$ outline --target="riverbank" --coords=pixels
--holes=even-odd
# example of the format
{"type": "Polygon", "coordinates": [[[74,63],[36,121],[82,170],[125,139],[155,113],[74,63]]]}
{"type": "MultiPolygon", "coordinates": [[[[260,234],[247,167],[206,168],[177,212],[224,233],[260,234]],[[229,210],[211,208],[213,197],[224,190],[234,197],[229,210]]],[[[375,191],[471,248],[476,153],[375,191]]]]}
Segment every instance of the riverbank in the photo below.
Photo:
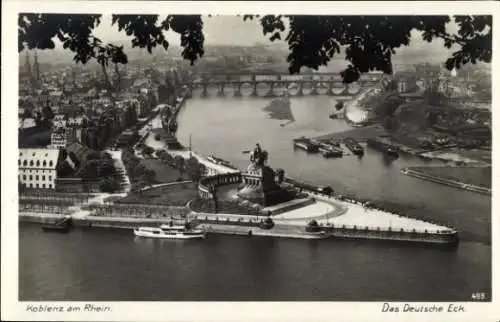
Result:
{"type": "Polygon", "coordinates": [[[491,195],[491,167],[410,167],[402,170],[403,174],[417,178],[430,181],[441,184],[482,194],[491,195]]]}

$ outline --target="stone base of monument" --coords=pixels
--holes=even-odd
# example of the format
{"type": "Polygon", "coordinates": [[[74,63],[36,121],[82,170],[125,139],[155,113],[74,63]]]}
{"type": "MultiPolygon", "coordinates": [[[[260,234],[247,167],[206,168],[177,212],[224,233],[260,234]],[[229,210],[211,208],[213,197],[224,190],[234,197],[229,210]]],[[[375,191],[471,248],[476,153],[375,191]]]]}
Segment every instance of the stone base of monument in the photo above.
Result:
{"type": "Polygon", "coordinates": [[[293,192],[285,190],[278,188],[274,189],[270,189],[266,191],[261,187],[246,186],[238,191],[237,196],[241,199],[246,200],[250,203],[257,204],[264,208],[274,206],[292,201],[294,200],[295,196],[293,192]]]}

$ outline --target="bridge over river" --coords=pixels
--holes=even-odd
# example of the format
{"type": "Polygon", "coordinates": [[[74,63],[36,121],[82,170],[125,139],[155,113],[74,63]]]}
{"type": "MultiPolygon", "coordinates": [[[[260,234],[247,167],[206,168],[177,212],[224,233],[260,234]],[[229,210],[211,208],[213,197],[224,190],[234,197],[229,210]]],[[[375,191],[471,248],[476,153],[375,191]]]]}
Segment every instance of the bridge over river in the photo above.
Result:
{"type": "Polygon", "coordinates": [[[192,80],[183,84],[190,88],[190,93],[197,92],[201,92],[201,96],[205,97],[215,90],[217,96],[231,95],[237,97],[241,97],[246,93],[251,96],[260,96],[271,97],[281,96],[285,92],[292,96],[315,95],[348,96],[355,95],[360,92],[362,88],[371,87],[381,81],[383,77],[381,74],[370,73],[362,75],[358,81],[350,84],[343,83],[341,75],[337,73],[321,73],[290,75],[286,74],[270,74],[261,73],[257,74],[249,73],[221,73],[217,74],[203,74],[193,75],[192,80]]]}

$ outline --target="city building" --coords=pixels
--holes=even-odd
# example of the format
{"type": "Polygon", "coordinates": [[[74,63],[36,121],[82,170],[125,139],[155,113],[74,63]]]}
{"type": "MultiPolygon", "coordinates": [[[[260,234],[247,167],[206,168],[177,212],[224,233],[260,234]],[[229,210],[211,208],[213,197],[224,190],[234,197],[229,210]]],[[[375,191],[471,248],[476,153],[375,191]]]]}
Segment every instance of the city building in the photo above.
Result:
{"type": "Polygon", "coordinates": [[[64,148],[67,146],[68,140],[68,132],[66,128],[64,127],[54,127],[51,136],[51,142],[49,147],[53,149],[57,149],[64,148]]]}
{"type": "Polygon", "coordinates": [[[18,168],[18,179],[21,184],[28,188],[47,189],[55,189],[55,181],[57,178],[57,172],[56,170],[59,158],[59,149],[19,149],[18,168]]]}
{"type": "Polygon", "coordinates": [[[50,148],[56,149],[65,148],[68,143],[68,138],[69,132],[67,128],[67,121],[65,115],[61,114],[55,114],[53,121],[53,127],[51,135],[51,141],[50,148]]]}

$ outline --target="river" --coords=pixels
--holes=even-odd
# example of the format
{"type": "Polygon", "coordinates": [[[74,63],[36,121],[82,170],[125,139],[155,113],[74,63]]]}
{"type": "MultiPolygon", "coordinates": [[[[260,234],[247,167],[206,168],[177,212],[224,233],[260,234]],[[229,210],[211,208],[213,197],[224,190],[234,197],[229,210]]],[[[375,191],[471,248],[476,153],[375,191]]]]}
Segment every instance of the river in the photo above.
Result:
{"type": "Polygon", "coordinates": [[[222,236],[211,236],[206,241],[185,243],[134,239],[131,232],[109,230],[75,231],[67,235],[43,234],[37,225],[20,225],[20,299],[25,300],[270,300],[421,301],[467,301],[474,292],[491,292],[491,201],[490,197],[408,177],[400,173],[400,169],[411,165],[434,164],[414,158],[401,156],[398,160],[388,160],[376,151],[367,150],[362,159],[349,154],[340,159],[325,159],[318,155],[308,155],[302,151],[293,151],[291,139],[302,135],[314,136],[351,128],[344,121],[328,119],[335,103],[334,99],[326,96],[291,98],[291,108],[295,121],[284,126],[285,121],[270,119],[264,109],[271,99],[257,98],[217,98],[213,95],[207,99],[195,98],[187,101],[179,116],[178,138],[186,146],[191,134],[193,150],[203,154],[214,154],[230,161],[242,169],[248,165],[248,155],[241,153],[260,143],[269,153],[269,166],[285,168],[287,175],[315,184],[332,186],[335,190],[377,200],[389,200],[402,205],[409,215],[431,218],[459,228],[462,238],[458,249],[439,249],[416,245],[403,245],[388,243],[326,240],[318,241],[222,236]]]}

